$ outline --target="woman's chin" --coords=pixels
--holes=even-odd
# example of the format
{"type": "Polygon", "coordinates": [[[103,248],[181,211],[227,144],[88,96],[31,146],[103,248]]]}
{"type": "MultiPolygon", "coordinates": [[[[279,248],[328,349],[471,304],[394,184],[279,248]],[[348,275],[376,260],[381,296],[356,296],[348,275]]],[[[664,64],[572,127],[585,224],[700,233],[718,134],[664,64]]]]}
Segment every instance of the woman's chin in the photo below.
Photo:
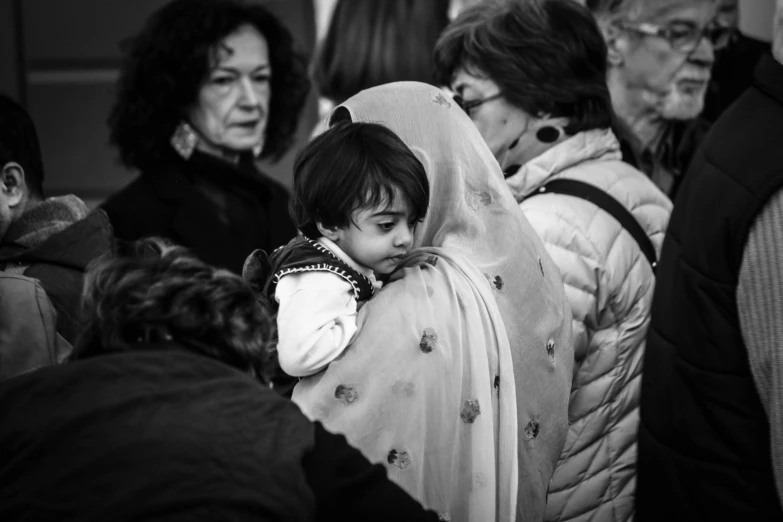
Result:
{"type": "Polygon", "coordinates": [[[233,152],[240,153],[252,152],[257,145],[258,145],[259,141],[253,143],[241,141],[242,142],[228,142],[223,145],[224,148],[228,150],[233,152]]]}
{"type": "Polygon", "coordinates": [[[223,146],[228,149],[239,153],[246,152],[251,152],[263,142],[263,136],[255,133],[253,134],[245,134],[238,136],[224,136],[223,142],[223,146]]]}

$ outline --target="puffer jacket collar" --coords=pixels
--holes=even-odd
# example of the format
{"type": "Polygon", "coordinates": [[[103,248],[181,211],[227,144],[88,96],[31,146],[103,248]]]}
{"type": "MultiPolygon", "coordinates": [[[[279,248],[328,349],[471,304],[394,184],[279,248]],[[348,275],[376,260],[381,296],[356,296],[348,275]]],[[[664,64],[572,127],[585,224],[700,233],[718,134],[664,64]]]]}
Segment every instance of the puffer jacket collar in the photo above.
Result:
{"type": "Polygon", "coordinates": [[[507,183],[517,201],[520,202],[558,173],[584,162],[594,160],[622,160],[619,142],[610,129],[595,129],[579,133],[560,143],[525,164],[514,174],[506,179],[507,183]]]}

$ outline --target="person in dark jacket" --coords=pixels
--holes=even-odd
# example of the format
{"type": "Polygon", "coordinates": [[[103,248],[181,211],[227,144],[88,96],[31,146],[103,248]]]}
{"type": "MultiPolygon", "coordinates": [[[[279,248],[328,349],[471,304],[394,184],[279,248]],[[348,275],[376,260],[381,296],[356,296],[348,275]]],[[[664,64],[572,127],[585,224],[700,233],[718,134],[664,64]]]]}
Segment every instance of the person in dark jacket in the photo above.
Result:
{"type": "Polygon", "coordinates": [[[114,257],[104,257],[91,268],[85,288],[85,329],[76,347],[73,362],[9,379],[0,384],[0,520],[90,520],[381,521],[438,521],[438,514],[428,511],[387,478],[384,466],[371,464],[340,435],[329,434],[319,423],[311,423],[293,403],[279,396],[263,384],[273,325],[263,306],[239,275],[209,266],[181,248],[151,238],[126,247],[114,257]]]}
{"type": "Polygon", "coordinates": [[[783,520],[783,375],[781,318],[783,314],[783,147],[783,0],[778,0],[775,57],[763,56],[756,69],[754,83],[715,124],[695,158],[676,201],[660,261],[642,380],[636,514],[636,521],[685,520],[783,520]]]}
{"type": "Polygon", "coordinates": [[[43,189],[44,171],[39,142],[34,124],[27,112],[9,97],[0,95],[0,211],[0,379],[63,361],[70,355],[72,345],[79,331],[78,314],[84,272],[91,261],[111,248],[112,232],[106,215],[100,211],[91,213],[85,203],[73,194],[46,198],[43,189]]]}
{"type": "Polygon", "coordinates": [[[165,236],[191,249],[205,262],[240,273],[244,259],[257,248],[269,251],[289,241],[297,232],[287,213],[289,195],[284,187],[258,170],[255,159],[278,159],[290,148],[310,84],[304,57],[296,51],[290,32],[263,5],[237,0],[173,0],[151,16],[143,30],[129,42],[118,84],[118,96],[109,118],[110,140],[118,149],[122,164],[142,174],[103,204],[118,238],[128,241],[151,236],[165,236]]]}
{"type": "Polygon", "coordinates": [[[739,30],[739,0],[719,0],[718,19],[725,25],[732,28],[733,32],[732,36],[726,47],[717,51],[709,87],[705,97],[705,104],[702,118],[713,123],[753,82],[755,66],[763,55],[771,53],[770,43],[746,35],[739,30]]]}

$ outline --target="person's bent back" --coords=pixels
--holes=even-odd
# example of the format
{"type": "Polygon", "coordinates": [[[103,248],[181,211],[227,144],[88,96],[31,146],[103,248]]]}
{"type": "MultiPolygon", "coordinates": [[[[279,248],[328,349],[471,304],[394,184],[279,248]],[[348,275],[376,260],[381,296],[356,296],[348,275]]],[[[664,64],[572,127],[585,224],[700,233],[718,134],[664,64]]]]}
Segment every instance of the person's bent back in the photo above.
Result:
{"type": "Polygon", "coordinates": [[[241,279],[227,271],[213,269],[183,250],[150,241],[132,247],[124,256],[101,261],[90,273],[85,292],[86,328],[77,346],[74,362],[0,382],[0,520],[333,520],[339,515],[344,520],[437,520],[386,478],[383,467],[373,466],[344,440],[309,422],[295,405],[277,395],[255,377],[262,376],[273,328],[265,310],[241,279]]]}

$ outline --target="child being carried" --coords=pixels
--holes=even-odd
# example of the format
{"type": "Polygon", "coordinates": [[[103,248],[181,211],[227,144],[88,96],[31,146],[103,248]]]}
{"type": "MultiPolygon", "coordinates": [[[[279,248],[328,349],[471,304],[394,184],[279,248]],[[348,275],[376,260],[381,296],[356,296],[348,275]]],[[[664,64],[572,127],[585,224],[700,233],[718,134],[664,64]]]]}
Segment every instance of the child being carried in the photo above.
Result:
{"type": "MultiPolygon", "coordinates": [[[[339,123],[312,140],[298,155],[294,167],[294,192],[290,212],[302,235],[275,251],[268,262],[269,275],[263,291],[271,303],[277,303],[278,357],[282,370],[293,377],[309,376],[323,370],[345,350],[357,330],[356,320],[359,303],[368,299],[382,286],[376,277],[392,273],[412,246],[414,227],[425,217],[429,198],[429,188],[424,167],[408,147],[390,130],[376,123],[339,123]]],[[[246,267],[264,257],[263,252],[255,251],[248,260],[246,267]]]]}

